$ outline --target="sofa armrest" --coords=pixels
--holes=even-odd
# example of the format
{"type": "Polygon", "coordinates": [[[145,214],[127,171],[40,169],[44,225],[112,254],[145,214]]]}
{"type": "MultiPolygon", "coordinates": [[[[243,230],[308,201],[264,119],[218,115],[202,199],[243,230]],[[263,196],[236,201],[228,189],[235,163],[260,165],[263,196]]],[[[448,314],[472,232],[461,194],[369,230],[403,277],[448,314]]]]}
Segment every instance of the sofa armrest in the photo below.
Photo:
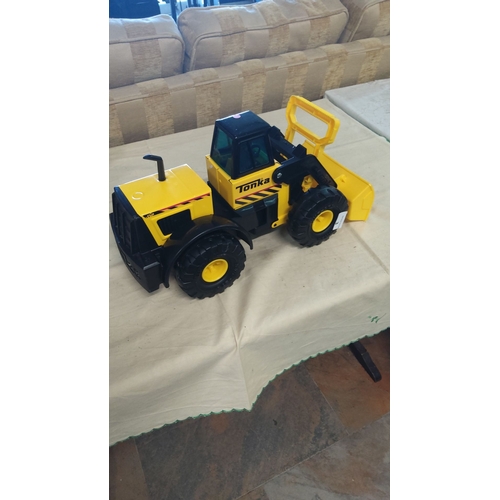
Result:
{"type": "Polygon", "coordinates": [[[343,5],[349,10],[349,20],[346,27],[339,40],[341,43],[374,37],[382,37],[390,34],[390,0],[341,0],[343,5]]]}

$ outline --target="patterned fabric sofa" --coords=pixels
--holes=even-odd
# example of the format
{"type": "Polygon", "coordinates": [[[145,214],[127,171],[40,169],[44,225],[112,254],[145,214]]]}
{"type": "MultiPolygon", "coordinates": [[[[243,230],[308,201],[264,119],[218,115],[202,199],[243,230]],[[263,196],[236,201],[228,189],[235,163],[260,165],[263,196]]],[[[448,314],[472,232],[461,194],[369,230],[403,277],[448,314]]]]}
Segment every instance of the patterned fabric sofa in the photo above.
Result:
{"type": "Polygon", "coordinates": [[[293,93],[311,100],[322,98],[326,90],[387,78],[390,70],[389,0],[264,0],[255,4],[185,9],[179,16],[177,25],[170,16],[160,15],[144,19],[110,19],[109,66],[110,101],[109,116],[109,143],[111,147],[209,125],[216,119],[249,109],[259,113],[284,108],[293,93]]]}

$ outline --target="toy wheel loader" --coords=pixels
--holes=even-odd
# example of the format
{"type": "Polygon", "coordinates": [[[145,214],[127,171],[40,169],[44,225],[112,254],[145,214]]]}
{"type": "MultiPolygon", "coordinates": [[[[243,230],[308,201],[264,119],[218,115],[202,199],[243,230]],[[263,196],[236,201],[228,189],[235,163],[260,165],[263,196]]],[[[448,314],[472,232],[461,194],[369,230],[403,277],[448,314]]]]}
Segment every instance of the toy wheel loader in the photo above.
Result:
{"type": "Polygon", "coordinates": [[[345,220],[366,220],[373,204],[374,192],[370,184],[324,153],[324,147],[334,141],[340,122],[330,113],[301,97],[291,96],[286,111],[288,126],[285,134],[250,111],[216,120],[210,153],[206,158],[208,184],[185,164],[166,171],[161,157],[147,154],[144,159],[156,161],[158,173],[115,187],[112,196],[111,225],[120,254],[131,273],[148,292],[158,290],[160,283],[169,288],[169,276],[173,272],[179,285],[189,296],[199,298],[212,297],[232,285],[244,268],[246,256],[240,239],[253,249],[253,239],[286,224],[289,233],[301,246],[308,247],[324,242],[341,227],[345,220]],[[297,107],[327,124],[326,136],[319,137],[297,121],[297,107]],[[306,139],[303,144],[295,146],[291,142],[296,131],[306,139]]]}

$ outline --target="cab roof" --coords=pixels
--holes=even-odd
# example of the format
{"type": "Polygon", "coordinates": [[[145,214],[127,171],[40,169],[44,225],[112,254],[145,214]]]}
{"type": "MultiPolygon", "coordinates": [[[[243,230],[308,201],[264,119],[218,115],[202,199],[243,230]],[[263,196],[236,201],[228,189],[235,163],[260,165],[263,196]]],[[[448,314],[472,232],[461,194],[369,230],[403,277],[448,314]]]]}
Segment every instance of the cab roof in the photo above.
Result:
{"type": "Polygon", "coordinates": [[[216,120],[216,126],[218,126],[235,139],[245,138],[256,135],[263,135],[272,127],[267,122],[251,111],[246,111],[241,113],[240,113],[216,120]]]}

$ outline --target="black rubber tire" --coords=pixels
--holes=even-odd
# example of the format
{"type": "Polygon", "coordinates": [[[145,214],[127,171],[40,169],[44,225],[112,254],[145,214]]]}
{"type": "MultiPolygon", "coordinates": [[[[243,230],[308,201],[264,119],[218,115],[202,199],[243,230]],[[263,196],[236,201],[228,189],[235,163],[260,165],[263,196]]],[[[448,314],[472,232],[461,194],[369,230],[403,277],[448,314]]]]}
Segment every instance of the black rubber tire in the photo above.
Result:
{"type": "Polygon", "coordinates": [[[290,235],[302,246],[309,247],[317,245],[325,241],[334,233],[333,229],[340,213],[348,210],[348,203],[346,198],[340,191],[333,187],[325,186],[317,186],[319,187],[309,189],[292,208],[289,214],[287,222],[287,228],[290,235]],[[333,218],[329,225],[325,229],[320,232],[313,231],[313,223],[319,214],[329,209],[333,214],[333,218]]]}
{"type": "Polygon", "coordinates": [[[227,288],[231,286],[240,275],[245,266],[246,255],[244,249],[237,238],[225,233],[214,233],[193,243],[181,256],[177,261],[174,270],[176,280],[183,291],[192,297],[201,299],[221,293],[227,288]],[[203,271],[207,265],[217,259],[224,259],[228,265],[228,269],[222,278],[214,282],[205,281],[202,276],[203,271]]]}

